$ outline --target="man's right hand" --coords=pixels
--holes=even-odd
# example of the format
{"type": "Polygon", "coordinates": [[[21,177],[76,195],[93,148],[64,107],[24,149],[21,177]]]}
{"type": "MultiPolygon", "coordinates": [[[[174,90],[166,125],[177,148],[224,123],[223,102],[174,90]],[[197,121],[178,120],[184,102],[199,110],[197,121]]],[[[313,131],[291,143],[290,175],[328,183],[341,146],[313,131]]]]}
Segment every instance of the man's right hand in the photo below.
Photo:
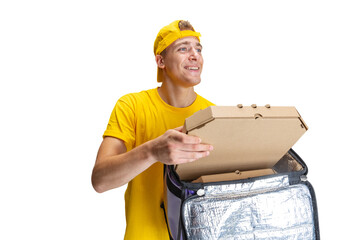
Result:
{"type": "Polygon", "coordinates": [[[100,147],[92,175],[92,182],[94,187],[97,192],[103,192],[126,184],[139,174],[143,172],[153,164],[157,162],[161,162],[169,165],[180,164],[194,161],[209,154],[213,147],[207,144],[202,144],[200,138],[182,133],[180,128],[169,130],[162,135],[131,150],[127,151],[125,144],[122,140],[111,137],[105,137],[100,147]]]}
{"type": "Polygon", "coordinates": [[[209,155],[211,150],[213,150],[213,146],[208,144],[202,144],[200,138],[195,136],[191,136],[186,134],[181,131],[181,127],[169,130],[159,137],[149,142],[150,146],[150,153],[153,159],[168,165],[180,164],[194,161],[198,159],[209,155]]]}

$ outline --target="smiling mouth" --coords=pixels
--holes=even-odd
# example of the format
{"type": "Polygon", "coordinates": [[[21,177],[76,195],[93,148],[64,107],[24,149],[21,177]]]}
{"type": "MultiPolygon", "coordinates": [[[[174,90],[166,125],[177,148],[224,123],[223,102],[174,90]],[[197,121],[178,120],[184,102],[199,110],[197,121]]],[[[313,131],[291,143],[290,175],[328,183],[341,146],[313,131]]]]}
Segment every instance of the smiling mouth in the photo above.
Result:
{"type": "Polygon", "coordinates": [[[186,69],[191,70],[199,70],[199,67],[186,67],[186,69]]]}

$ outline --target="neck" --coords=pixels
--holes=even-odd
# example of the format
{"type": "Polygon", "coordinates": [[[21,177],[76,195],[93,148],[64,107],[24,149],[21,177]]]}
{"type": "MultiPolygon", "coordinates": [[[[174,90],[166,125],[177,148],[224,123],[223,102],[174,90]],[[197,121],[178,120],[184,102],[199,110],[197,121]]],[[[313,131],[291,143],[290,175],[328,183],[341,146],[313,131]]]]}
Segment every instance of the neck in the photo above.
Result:
{"type": "Polygon", "coordinates": [[[195,92],[193,87],[188,87],[186,88],[169,84],[167,82],[163,82],[161,86],[161,87],[158,88],[158,92],[163,101],[170,105],[175,107],[182,108],[190,106],[195,100],[197,96],[195,92]]]}

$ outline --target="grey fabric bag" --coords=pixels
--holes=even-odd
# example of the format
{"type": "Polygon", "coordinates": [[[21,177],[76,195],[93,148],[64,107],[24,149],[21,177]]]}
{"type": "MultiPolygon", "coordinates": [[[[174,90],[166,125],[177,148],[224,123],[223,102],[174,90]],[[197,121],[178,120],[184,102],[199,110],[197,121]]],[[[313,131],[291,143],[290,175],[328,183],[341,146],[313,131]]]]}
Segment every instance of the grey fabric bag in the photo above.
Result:
{"type": "Polygon", "coordinates": [[[201,183],[193,183],[180,180],[173,166],[165,166],[165,200],[164,209],[170,236],[174,240],[187,239],[239,239],[243,240],[262,239],[283,240],[287,239],[308,240],[320,240],[317,206],[314,189],[306,177],[308,171],[306,163],[291,149],[273,168],[276,174],[246,179],[230,181],[201,183]]]}

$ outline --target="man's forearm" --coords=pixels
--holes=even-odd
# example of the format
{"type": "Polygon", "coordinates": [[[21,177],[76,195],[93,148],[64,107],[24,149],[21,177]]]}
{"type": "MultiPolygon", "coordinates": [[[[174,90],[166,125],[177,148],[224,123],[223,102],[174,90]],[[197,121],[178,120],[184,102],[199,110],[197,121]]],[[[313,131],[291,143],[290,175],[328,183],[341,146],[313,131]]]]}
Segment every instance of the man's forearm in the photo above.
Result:
{"type": "Polygon", "coordinates": [[[98,157],[97,162],[93,170],[92,179],[92,183],[95,190],[99,193],[107,191],[111,189],[119,187],[127,183],[139,174],[148,168],[154,163],[157,162],[151,156],[149,149],[150,143],[146,143],[130,151],[110,156],[102,156],[98,157]]]}
{"type": "Polygon", "coordinates": [[[149,141],[127,152],[123,141],[115,138],[106,138],[100,147],[98,155],[92,175],[92,182],[94,189],[98,192],[103,192],[126,184],[139,174],[143,172],[153,164],[157,162],[161,162],[165,164],[171,165],[187,163],[209,155],[210,151],[213,149],[211,145],[205,144],[201,144],[201,140],[197,137],[187,135],[175,129],[172,129],[155,139],[149,141]]]}

